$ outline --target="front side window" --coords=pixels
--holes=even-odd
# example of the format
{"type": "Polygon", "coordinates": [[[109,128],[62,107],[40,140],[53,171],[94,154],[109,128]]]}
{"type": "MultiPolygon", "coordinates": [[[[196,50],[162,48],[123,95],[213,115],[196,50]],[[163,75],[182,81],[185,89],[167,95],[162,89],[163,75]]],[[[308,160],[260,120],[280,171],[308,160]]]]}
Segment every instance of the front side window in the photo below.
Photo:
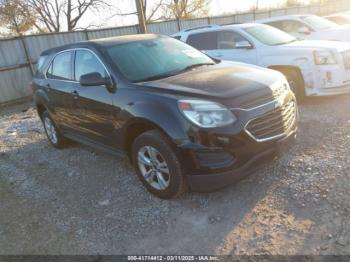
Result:
{"type": "Polygon", "coordinates": [[[210,64],[216,64],[213,60],[204,54],[190,46],[182,42],[169,37],[162,37],[152,39],[113,45],[107,47],[107,53],[110,59],[127,79],[133,82],[147,81],[151,79],[160,78],[177,74],[189,67],[197,65],[210,64]]]}
{"type": "Polygon", "coordinates": [[[207,32],[203,33],[193,34],[189,36],[186,42],[197,49],[202,50],[213,50],[217,49],[217,38],[218,40],[217,32],[207,32]]]}
{"type": "Polygon", "coordinates": [[[302,16],[301,18],[304,22],[308,24],[312,27],[317,30],[325,30],[333,28],[337,26],[337,24],[326,19],[318,16],[312,15],[308,16],[302,16]]]}
{"type": "Polygon", "coordinates": [[[51,79],[66,80],[72,80],[72,53],[71,51],[67,51],[57,55],[53,60],[47,72],[47,77],[51,79]]]}
{"type": "Polygon", "coordinates": [[[231,31],[220,31],[222,32],[218,32],[218,49],[232,49],[236,48],[236,44],[239,42],[243,41],[247,41],[247,39],[236,33],[231,31]]]}
{"type": "Polygon", "coordinates": [[[96,56],[96,55],[89,51],[85,50],[78,50],[76,51],[75,64],[75,80],[78,81],[82,75],[92,73],[100,73],[102,77],[108,77],[108,75],[104,67],[101,63],[96,56]]]}
{"type": "Polygon", "coordinates": [[[244,29],[245,31],[260,42],[264,44],[272,46],[275,45],[280,45],[290,43],[296,41],[296,38],[278,29],[271,26],[265,25],[256,25],[254,26],[248,27],[244,29]]]}

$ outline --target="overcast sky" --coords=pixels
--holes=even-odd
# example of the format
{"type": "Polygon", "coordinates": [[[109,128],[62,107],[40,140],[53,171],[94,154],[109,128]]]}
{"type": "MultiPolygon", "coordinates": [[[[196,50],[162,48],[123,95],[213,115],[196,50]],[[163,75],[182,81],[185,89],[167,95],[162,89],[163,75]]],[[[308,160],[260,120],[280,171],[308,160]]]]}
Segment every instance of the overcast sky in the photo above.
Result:
{"type": "MultiPolygon", "coordinates": [[[[212,0],[209,8],[209,12],[211,16],[216,15],[220,15],[226,13],[234,13],[240,11],[245,11],[247,10],[258,2],[259,8],[274,7],[282,4],[287,0],[212,0]]],[[[130,24],[134,24],[138,21],[135,15],[127,16],[117,16],[110,19],[106,19],[111,17],[112,11],[110,13],[106,12],[102,14],[101,13],[97,14],[91,13],[84,17],[80,23],[80,26],[96,25],[109,26],[121,26],[130,24]]],[[[135,0],[116,0],[111,2],[115,2],[114,6],[115,10],[114,11],[118,10],[125,13],[133,12],[135,9],[135,0]]],[[[149,0],[149,6],[152,6],[152,3],[156,3],[159,0],[149,0]]]]}

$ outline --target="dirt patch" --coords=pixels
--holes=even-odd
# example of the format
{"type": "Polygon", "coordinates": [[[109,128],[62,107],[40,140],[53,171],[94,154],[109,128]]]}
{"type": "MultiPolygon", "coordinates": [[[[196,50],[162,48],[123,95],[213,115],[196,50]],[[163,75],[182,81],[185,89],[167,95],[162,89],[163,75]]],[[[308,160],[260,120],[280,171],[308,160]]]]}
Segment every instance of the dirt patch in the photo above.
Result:
{"type": "Polygon", "coordinates": [[[350,96],[312,99],[300,107],[300,130],[296,146],[281,158],[262,168],[247,179],[225,189],[209,194],[188,193],[177,199],[170,201],[157,199],[145,191],[130,165],[126,162],[84,146],[75,144],[64,150],[56,150],[49,143],[34,109],[19,108],[0,112],[0,254],[220,254],[350,254],[350,96]]]}

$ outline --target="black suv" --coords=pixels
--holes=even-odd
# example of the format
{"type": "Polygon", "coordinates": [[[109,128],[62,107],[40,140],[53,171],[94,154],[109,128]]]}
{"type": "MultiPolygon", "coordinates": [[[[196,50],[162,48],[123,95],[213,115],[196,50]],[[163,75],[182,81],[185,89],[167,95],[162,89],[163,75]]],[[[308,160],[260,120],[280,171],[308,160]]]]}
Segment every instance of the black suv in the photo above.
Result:
{"type": "Polygon", "coordinates": [[[53,146],[60,148],[66,145],[67,140],[74,140],[114,154],[127,156],[133,164],[141,181],[149,191],[161,198],[171,198],[177,196],[188,188],[195,191],[208,191],[223,187],[244,177],[262,161],[276,154],[281,144],[295,139],[298,114],[295,98],[283,76],[276,71],[269,70],[243,64],[214,60],[188,45],[170,37],[154,35],[136,35],[103,39],[73,44],[51,49],[42,53],[38,63],[38,70],[33,80],[34,98],[38,113],[43,122],[48,137],[53,146]]]}

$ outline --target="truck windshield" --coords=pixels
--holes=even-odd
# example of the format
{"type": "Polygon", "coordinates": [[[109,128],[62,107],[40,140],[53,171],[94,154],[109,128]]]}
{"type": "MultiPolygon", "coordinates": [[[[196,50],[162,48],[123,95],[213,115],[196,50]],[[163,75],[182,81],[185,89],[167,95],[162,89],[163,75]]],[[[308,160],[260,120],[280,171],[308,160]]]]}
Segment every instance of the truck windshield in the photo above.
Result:
{"type": "Polygon", "coordinates": [[[271,26],[265,25],[257,25],[245,28],[245,31],[252,36],[262,43],[270,46],[279,45],[290,43],[296,41],[298,41],[294,37],[278,29],[271,26]]]}
{"type": "Polygon", "coordinates": [[[196,67],[215,64],[213,60],[204,54],[190,46],[178,40],[168,37],[160,37],[158,38],[150,39],[114,45],[107,48],[107,52],[114,64],[118,67],[121,72],[129,81],[136,82],[155,80],[171,76],[196,67]]]}
{"type": "Polygon", "coordinates": [[[325,30],[333,28],[337,26],[337,24],[326,19],[318,16],[312,15],[308,16],[304,16],[300,18],[312,27],[317,30],[325,30]]]}

